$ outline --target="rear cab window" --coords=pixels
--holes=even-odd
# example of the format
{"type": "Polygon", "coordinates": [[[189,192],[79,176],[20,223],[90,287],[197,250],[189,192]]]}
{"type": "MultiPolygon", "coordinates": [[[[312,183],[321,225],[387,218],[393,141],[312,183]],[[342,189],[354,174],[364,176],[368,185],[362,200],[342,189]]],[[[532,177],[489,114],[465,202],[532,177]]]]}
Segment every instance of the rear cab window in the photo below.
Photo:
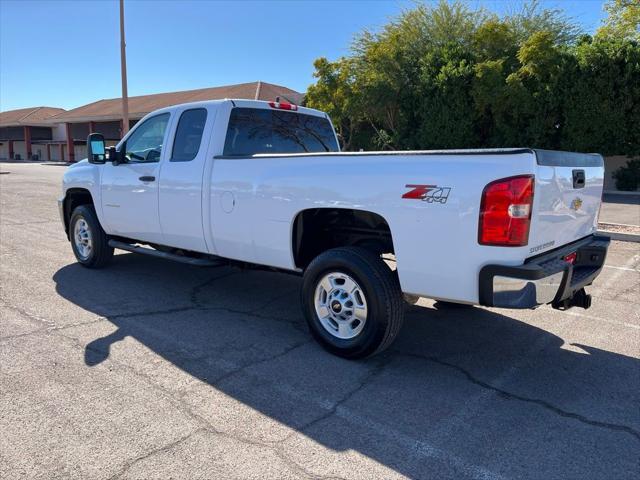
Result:
{"type": "Polygon", "coordinates": [[[175,134],[171,159],[172,162],[187,162],[193,160],[198,154],[200,147],[207,117],[207,110],[204,108],[186,110],[181,114],[175,134]]]}
{"type": "Polygon", "coordinates": [[[329,120],[323,117],[289,111],[252,108],[237,107],[232,109],[225,141],[223,156],[250,156],[258,154],[269,154],[336,152],[339,150],[335,135],[329,120]]]}

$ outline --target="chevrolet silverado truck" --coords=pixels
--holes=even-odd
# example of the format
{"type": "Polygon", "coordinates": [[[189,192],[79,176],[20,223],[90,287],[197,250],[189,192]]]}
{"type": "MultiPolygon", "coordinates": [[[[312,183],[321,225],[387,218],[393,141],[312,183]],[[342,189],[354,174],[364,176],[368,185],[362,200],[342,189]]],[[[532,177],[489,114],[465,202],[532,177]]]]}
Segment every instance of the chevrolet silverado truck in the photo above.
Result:
{"type": "Polygon", "coordinates": [[[240,100],[209,101],[179,105],[154,111],[140,120],[116,146],[106,148],[102,135],[90,134],[87,143],[88,158],[67,168],[59,211],[77,261],[86,268],[106,267],[115,248],[203,266],[225,262],[270,268],[302,275],[301,305],[313,337],[330,352],[350,359],[372,355],[388,347],[401,329],[405,298],[426,297],[444,302],[516,309],[551,304],[552,308],[589,307],[592,300],[583,287],[591,284],[603,267],[610,239],[596,234],[604,172],[602,156],[524,148],[430,151],[341,152],[331,121],[325,113],[276,100],[272,102],[240,100]]]}

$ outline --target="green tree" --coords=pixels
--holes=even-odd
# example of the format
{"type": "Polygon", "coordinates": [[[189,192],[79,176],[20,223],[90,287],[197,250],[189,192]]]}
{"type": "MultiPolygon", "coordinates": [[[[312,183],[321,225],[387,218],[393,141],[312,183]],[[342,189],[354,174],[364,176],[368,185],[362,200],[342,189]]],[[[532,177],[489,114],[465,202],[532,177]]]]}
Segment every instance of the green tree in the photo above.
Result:
{"type": "Polygon", "coordinates": [[[546,32],[555,44],[570,44],[575,42],[579,38],[581,31],[577,25],[559,9],[546,9],[542,8],[539,0],[533,0],[523,4],[520,10],[504,17],[504,21],[514,33],[520,43],[527,41],[533,35],[538,32],[546,32]]]}
{"type": "Polygon", "coordinates": [[[359,97],[355,83],[354,61],[350,59],[342,58],[335,62],[330,62],[322,56],[314,62],[315,71],[313,76],[319,80],[308,88],[306,99],[307,106],[327,112],[331,118],[341,140],[342,148],[348,150],[353,147],[352,143],[357,137],[361,120],[361,108],[359,104],[359,97]]]}
{"type": "Polygon", "coordinates": [[[520,67],[506,78],[507,90],[503,111],[507,115],[496,120],[497,126],[505,132],[503,137],[510,145],[524,145],[545,148],[556,148],[559,141],[562,110],[561,99],[558,93],[558,87],[562,81],[565,70],[565,57],[563,49],[555,44],[553,32],[540,31],[533,34],[523,43],[517,55],[520,67]]]}
{"type": "Polygon", "coordinates": [[[328,111],[343,139],[344,149],[408,149],[525,146],[632,155],[640,151],[640,50],[636,39],[638,2],[611,0],[607,6],[609,18],[593,38],[584,34],[560,11],[541,8],[538,1],[530,2],[519,11],[501,17],[470,8],[466,2],[442,0],[434,6],[420,4],[403,12],[377,32],[363,31],[354,41],[350,55],[335,62],[320,58],[315,64],[316,83],[308,89],[307,105],[328,111]]]}
{"type": "MultiPolygon", "coordinates": [[[[364,104],[364,117],[375,134],[371,141],[374,148],[424,148],[428,132],[433,132],[433,128],[424,125],[425,118],[435,126],[434,114],[442,119],[447,118],[448,113],[437,108],[449,109],[449,103],[465,103],[455,99],[449,102],[443,96],[431,98],[432,102],[425,107],[425,95],[439,90],[430,84],[431,80],[426,72],[435,75],[438,69],[446,68],[449,73],[442,73],[445,77],[455,68],[448,58],[442,63],[435,52],[448,52],[453,43],[457,52],[470,50],[475,30],[488,16],[482,11],[473,11],[461,2],[448,3],[443,0],[434,7],[419,5],[414,9],[403,12],[399,17],[388,24],[378,33],[365,32],[356,38],[353,49],[354,57],[358,63],[357,75],[361,93],[370,100],[364,104]]],[[[433,137],[427,144],[432,146],[437,137],[433,137]]],[[[443,86],[446,82],[442,77],[439,81],[443,86]]]]}
{"type": "Polygon", "coordinates": [[[598,37],[611,39],[640,41],[640,2],[637,0],[610,0],[605,4],[605,9],[608,15],[604,21],[602,26],[597,33],[598,37]]]}
{"type": "Polygon", "coordinates": [[[458,148],[462,146],[473,146],[477,143],[474,127],[474,109],[471,91],[474,74],[472,58],[469,50],[456,44],[448,44],[433,50],[423,57],[420,81],[418,111],[417,119],[421,120],[415,143],[415,148],[458,148]]]}
{"type": "Polygon", "coordinates": [[[573,49],[573,63],[572,71],[567,73],[567,85],[562,92],[564,102],[563,115],[564,126],[561,147],[570,150],[599,152],[606,155],[640,155],[640,47],[636,42],[614,39],[605,39],[596,37],[593,41],[585,41],[573,49]]]}

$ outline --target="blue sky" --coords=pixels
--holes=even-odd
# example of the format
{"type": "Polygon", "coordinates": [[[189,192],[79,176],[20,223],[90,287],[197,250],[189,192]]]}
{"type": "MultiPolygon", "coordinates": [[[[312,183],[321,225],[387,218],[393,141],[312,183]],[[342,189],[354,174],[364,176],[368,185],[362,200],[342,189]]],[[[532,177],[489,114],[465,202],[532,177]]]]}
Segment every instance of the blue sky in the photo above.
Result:
{"type": "MultiPolygon", "coordinates": [[[[347,54],[352,37],[364,28],[375,29],[415,2],[402,0],[316,1],[155,1],[125,0],[129,96],[263,80],[303,91],[312,82],[313,62],[319,55],[334,59],[347,54]]],[[[119,52],[118,1],[0,0],[0,110],[46,105],[70,109],[103,98],[117,97],[121,94],[119,52]]],[[[563,9],[579,23],[586,32],[594,32],[603,17],[603,0],[542,0],[544,7],[563,9]]],[[[481,6],[499,13],[519,7],[521,0],[469,0],[471,7],[481,6]]]]}

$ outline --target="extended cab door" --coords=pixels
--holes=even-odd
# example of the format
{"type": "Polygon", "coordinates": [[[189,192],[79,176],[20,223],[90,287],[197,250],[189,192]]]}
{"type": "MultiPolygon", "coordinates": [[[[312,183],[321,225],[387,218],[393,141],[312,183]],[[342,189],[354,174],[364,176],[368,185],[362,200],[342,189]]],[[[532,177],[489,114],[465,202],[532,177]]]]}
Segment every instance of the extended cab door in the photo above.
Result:
{"type": "Polygon", "coordinates": [[[210,106],[187,107],[174,113],[177,125],[173,130],[166,158],[161,165],[159,188],[159,207],[160,221],[165,245],[200,252],[208,252],[203,226],[203,178],[211,129],[215,119],[216,107],[210,106]]]}
{"type": "Polygon", "coordinates": [[[162,244],[163,242],[159,219],[158,204],[158,182],[160,162],[165,153],[164,147],[171,113],[164,112],[145,119],[137,124],[132,131],[119,146],[119,150],[126,161],[115,166],[109,162],[104,165],[101,180],[102,206],[103,216],[108,228],[108,233],[143,241],[162,244]]]}

